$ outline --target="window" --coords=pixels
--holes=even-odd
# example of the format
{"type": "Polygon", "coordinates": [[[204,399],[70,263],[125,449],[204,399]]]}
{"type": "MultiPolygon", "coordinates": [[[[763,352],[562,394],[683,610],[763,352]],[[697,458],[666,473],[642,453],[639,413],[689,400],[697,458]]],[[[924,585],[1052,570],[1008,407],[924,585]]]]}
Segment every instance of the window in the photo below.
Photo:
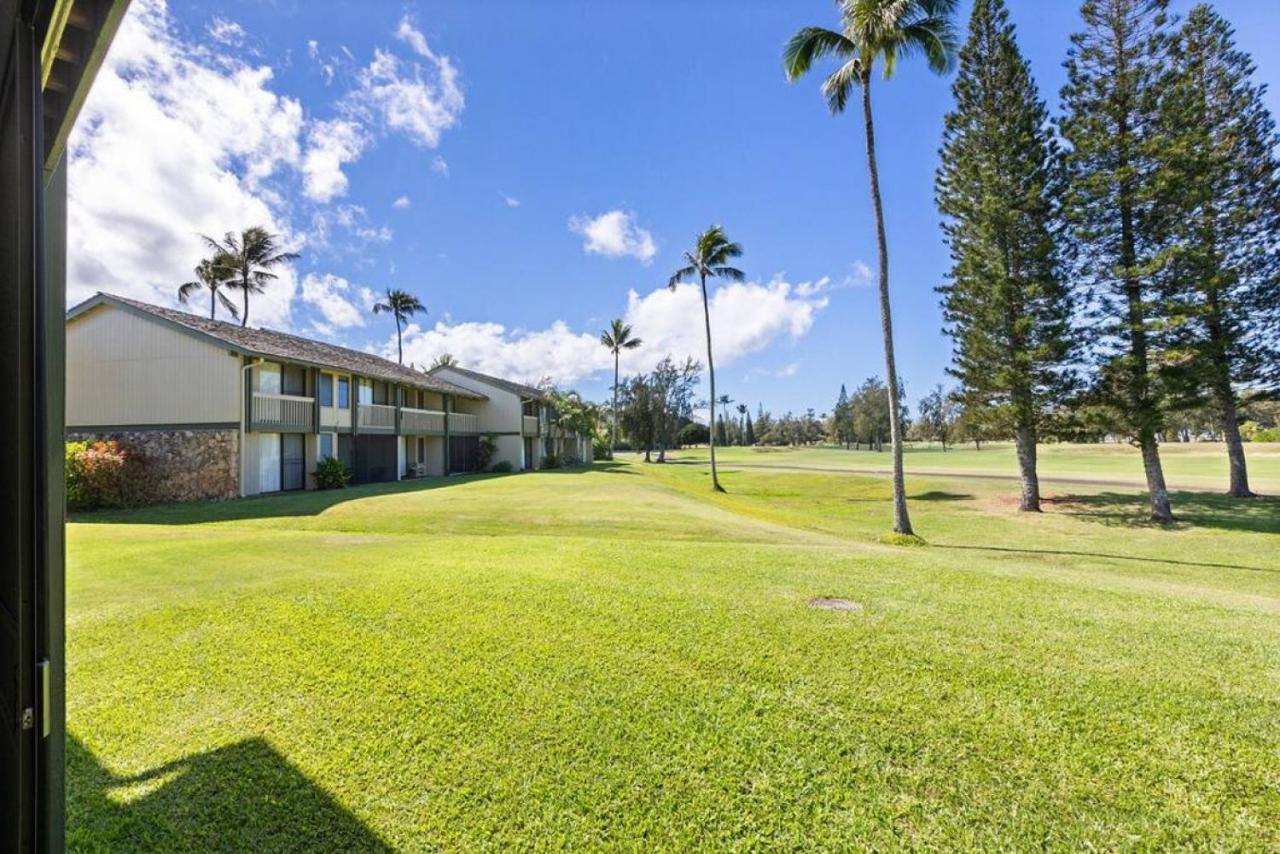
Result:
{"type": "Polygon", "coordinates": [[[335,456],[335,436],[331,433],[321,433],[319,436],[319,457],[321,460],[335,456]]]}
{"type": "Polygon", "coordinates": [[[256,366],[254,370],[257,376],[257,391],[266,394],[281,394],[281,365],[274,363],[263,363],[256,366]]]}
{"type": "Polygon", "coordinates": [[[346,409],[350,407],[349,387],[350,383],[349,378],[345,377],[338,377],[337,384],[337,404],[339,408],[346,409]]]}
{"type": "Polygon", "coordinates": [[[373,388],[371,382],[365,379],[360,379],[358,389],[358,403],[363,406],[373,404],[373,388]]]}
{"type": "Polygon", "coordinates": [[[321,406],[329,407],[333,406],[333,375],[323,372],[320,376],[318,391],[319,402],[321,406]]]}

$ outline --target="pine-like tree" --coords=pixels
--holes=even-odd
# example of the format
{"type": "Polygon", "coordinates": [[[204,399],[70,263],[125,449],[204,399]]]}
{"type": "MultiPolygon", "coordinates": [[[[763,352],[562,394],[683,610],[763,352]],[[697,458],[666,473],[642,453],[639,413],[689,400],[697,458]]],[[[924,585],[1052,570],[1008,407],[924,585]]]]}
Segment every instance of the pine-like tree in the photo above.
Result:
{"type": "Polygon", "coordinates": [[[1252,82],[1254,67],[1250,57],[1236,48],[1232,27],[1207,4],[1194,6],[1171,45],[1169,74],[1164,86],[1161,117],[1169,138],[1171,223],[1173,234],[1172,260],[1166,273],[1170,288],[1175,290],[1180,310],[1174,338],[1193,356],[1192,376],[1197,386],[1205,390],[1219,417],[1228,452],[1231,496],[1252,496],[1238,420],[1237,387],[1275,390],[1280,381],[1280,223],[1280,174],[1275,153],[1280,145],[1273,119],[1263,102],[1263,89],[1252,82]]]}
{"type": "Polygon", "coordinates": [[[748,413],[746,417],[745,430],[745,444],[748,446],[754,446],[756,443],[756,438],[751,417],[748,413]]]}
{"type": "Polygon", "coordinates": [[[1100,395],[1121,414],[1123,428],[1140,448],[1154,521],[1169,522],[1173,518],[1159,454],[1158,435],[1162,428],[1163,372],[1168,343],[1163,337],[1173,314],[1158,273],[1168,244],[1160,200],[1166,189],[1165,145],[1157,119],[1159,84],[1166,72],[1168,39],[1167,0],[1085,0],[1082,6],[1083,29],[1074,35],[1066,66],[1068,81],[1061,94],[1065,111],[1059,127],[1068,146],[1065,158],[1068,182],[1065,210],[1075,238],[1075,279],[1087,295],[1101,376],[1100,395]]]}
{"type": "Polygon", "coordinates": [[[974,407],[1008,407],[1013,424],[1021,479],[1021,511],[1040,511],[1035,445],[1046,413],[1069,390],[1073,376],[1065,369],[1072,356],[1070,292],[1063,281],[1056,227],[1061,187],[1060,161],[1051,134],[1048,112],[1016,42],[1003,0],[975,0],[967,41],[960,54],[960,71],[953,88],[957,105],[946,118],[936,196],[953,260],[947,283],[940,288],[948,331],[954,342],[952,374],[961,381],[964,398],[974,407]]]}
{"type": "Polygon", "coordinates": [[[847,445],[852,442],[852,413],[850,401],[845,384],[841,383],[839,395],[831,413],[830,420],[829,434],[838,444],[847,445]]]}

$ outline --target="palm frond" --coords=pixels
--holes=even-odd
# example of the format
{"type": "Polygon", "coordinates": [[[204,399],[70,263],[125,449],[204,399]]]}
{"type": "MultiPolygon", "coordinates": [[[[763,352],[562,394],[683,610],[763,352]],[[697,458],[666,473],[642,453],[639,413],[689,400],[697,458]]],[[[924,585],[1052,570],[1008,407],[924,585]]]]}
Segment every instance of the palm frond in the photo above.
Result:
{"type": "Polygon", "coordinates": [[[215,292],[220,303],[231,315],[234,319],[239,319],[239,309],[230,299],[227,295],[220,290],[215,291],[215,292]]]}
{"type": "Polygon", "coordinates": [[[198,291],[207,286],[203,282],[195,281],[190,281],[179,286],[177,293],[179,301],[184,304],[198,291]]]}
{"type": "Polygon", "coordinates": [[[856,45],[843,34],[821,27],[810,26],[802,28],[785,45],[783,53],[783,66],[788,81],[795,81],[808,72],[816,61],[830,55],[845,57],[856,55],[857,50],[856,45]]]}
{"type": "Polygon", "coordinates": [[[688,265],[677,270],[670,278],[668,282],[668,287],[673,290],[680,283],[692,280],[698,274],[698,268],[694,265],[688,265]]]}
{"type": "Polygon", "coordinates": [[[821,92],[833,114],[840,114],[845,108],[853,89],[863,83],[862,62],[859,58],[846,63],[831,73],[824,81],[821,88],[821,92]]]}
{"type": "Polygon", "coordinates": [[[715,277],[734,282],[740,282],[745,279],[745,275],[742,270],[728,266],[717,266],[711,271],[715,277]]]}

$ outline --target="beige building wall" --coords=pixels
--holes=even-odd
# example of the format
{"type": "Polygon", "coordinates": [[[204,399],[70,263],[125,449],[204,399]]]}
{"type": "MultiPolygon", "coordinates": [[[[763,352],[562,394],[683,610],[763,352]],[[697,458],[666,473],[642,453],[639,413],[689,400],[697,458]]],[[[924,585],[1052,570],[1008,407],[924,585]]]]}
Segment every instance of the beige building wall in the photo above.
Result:
{"type": "Polygon", "coordinates": [[[68,427],[238,423],[241,405],[240,358],[230,353],[226,348],[173,329],[156,319],[147,319],[113,306],[101,305],[70,321],[67,326],[66,352],[67,360],[66,418],[68,427]]]}

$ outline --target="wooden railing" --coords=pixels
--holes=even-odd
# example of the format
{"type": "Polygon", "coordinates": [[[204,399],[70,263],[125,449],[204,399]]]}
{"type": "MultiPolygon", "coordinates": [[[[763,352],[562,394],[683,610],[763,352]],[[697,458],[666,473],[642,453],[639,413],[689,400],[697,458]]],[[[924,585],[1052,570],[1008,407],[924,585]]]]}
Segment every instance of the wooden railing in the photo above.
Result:
{"type": "Polygon", "coordinates": [[[523,418],[523,424],[522,428],[524,436],[537,436],[539,433],[539,417],[524,415],[523,418]]]}
{"type": "Polygon", "coordinates": [[[327,428],[331,429],[345,428],[349,428],[351,423],[350,409],[344,408],[321,406],[320,411],[320,415],[321,421],[320,425],[321,429],[327,428]]]}
{"type": "Polygon", "coordinates": [[[252,396],[251,420],[253,429],[265,430],[278,429],[285,432],[313,432],[315,428],[314,421],[314,398],[300,396],[272,394],[255,392],[252,396]]]}
{"type": "Polygon", "coordinates": [[[477,415],[457,412],[453,412],[449,414],[449,427],[451,433],[479,433],[479,420],[477,415]]]}
{"type": "Polygon", "coordinates": [[[368,404],[361,403],[358,407],[358,425],[359,429],[371,428],[394,429],[395,425],[395,419],[396,407],[392,405],[368,404]]]}
{"type": "Polygon", "coordinates": [[[401,433],[406,434],[444,434],[445,413],[441,411],[406,408],[401,409],[401,433]]]}

